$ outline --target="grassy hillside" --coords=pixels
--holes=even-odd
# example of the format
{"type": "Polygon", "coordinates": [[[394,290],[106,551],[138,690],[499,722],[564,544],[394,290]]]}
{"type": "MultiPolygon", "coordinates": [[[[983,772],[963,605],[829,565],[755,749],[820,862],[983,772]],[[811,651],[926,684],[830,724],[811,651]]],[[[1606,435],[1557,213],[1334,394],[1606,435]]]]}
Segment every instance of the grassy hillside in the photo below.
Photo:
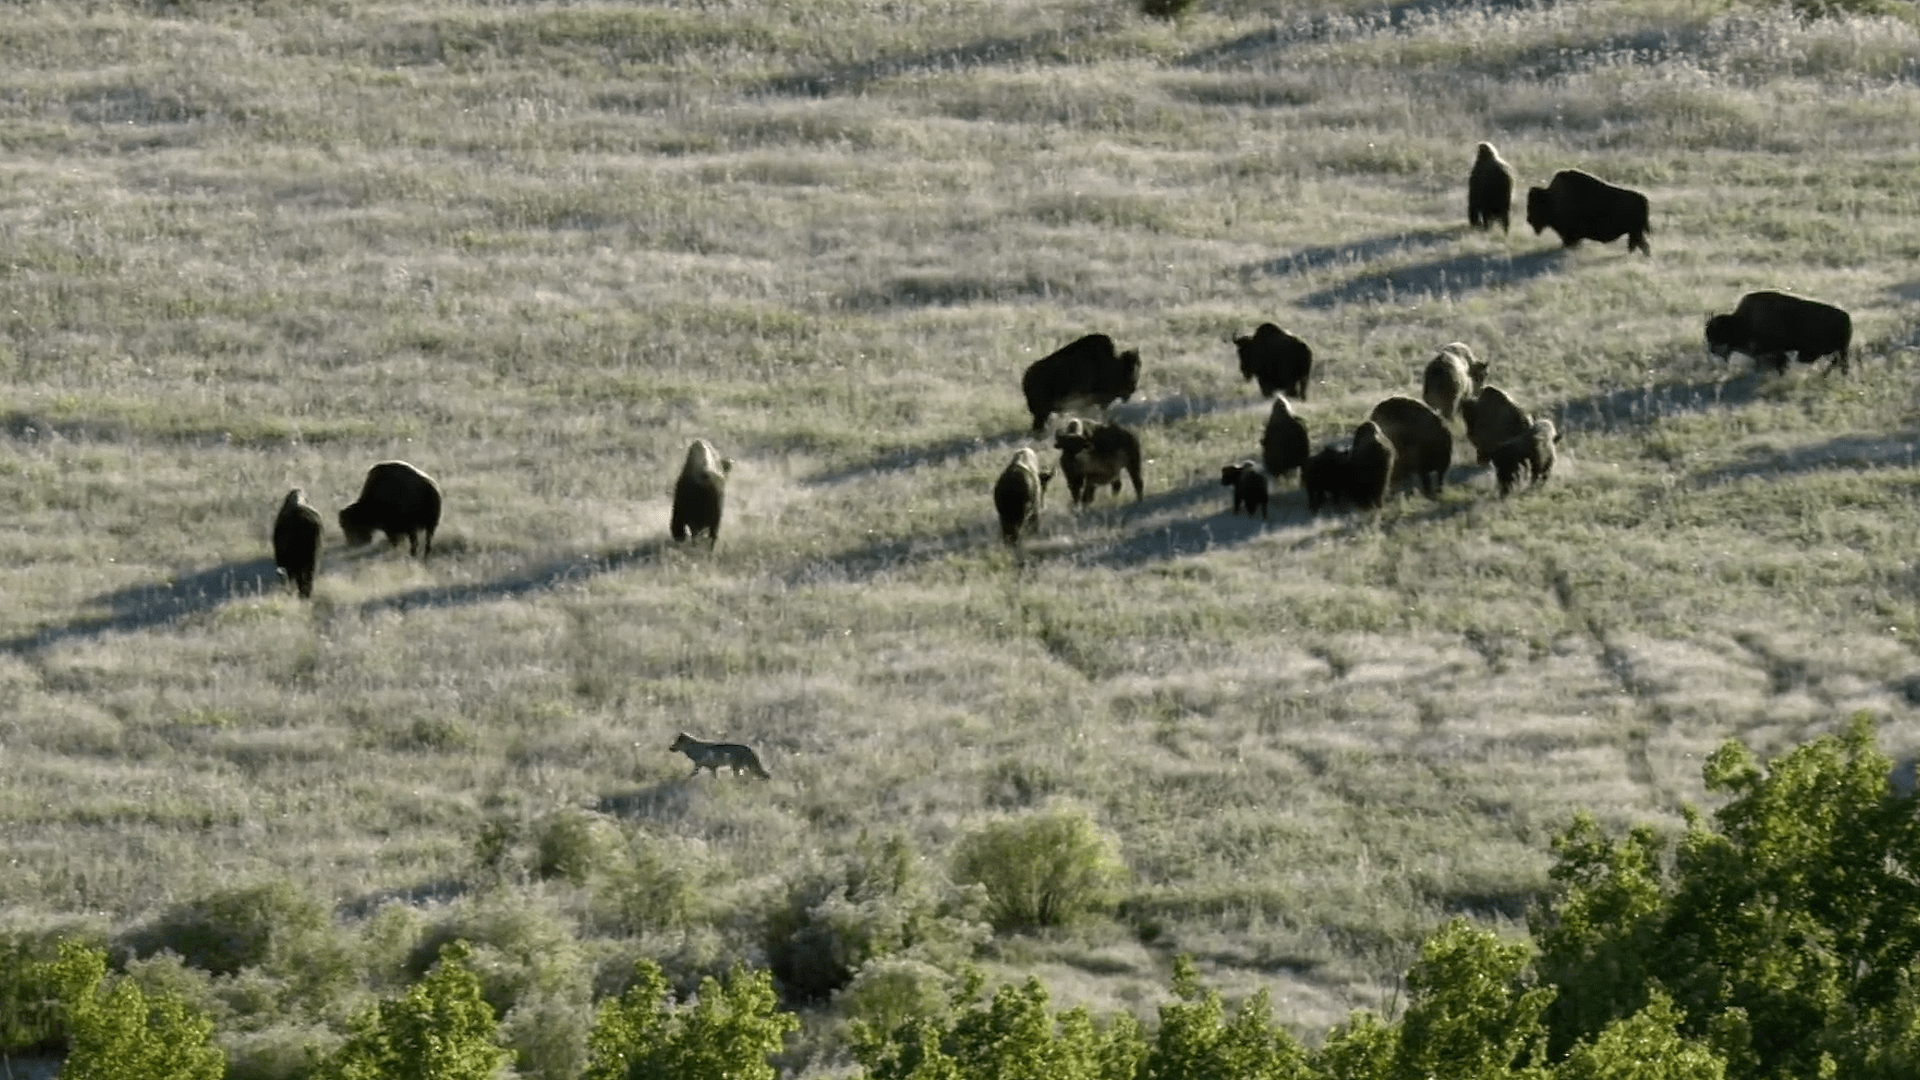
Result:
{"type": "Polygon", "coordinates": [[[333,932],[382,957],[442,924],[543,944],[498,969],[536,972],[503,1002],[578,1001],[648,954],[685,973],[764,953],[764,915],[791,883],[871,834],[904,834],[937,882],[961,837],[1004,814],[1059,804],[1091,813],[1132,872],[1113,921],[986,946],[983,957],[1106,1008],[1150,1005],[1177,950],[1231,994],[1269,986],[1284,1019],[1314,1033],[1355,1005],[1388,1005],[1420,934],[1455,912],[1510,925],[1544,881],[1548,839],[1582,806],[1609,822],[1677,822],[1707,751],[1730,736],[1770,754],[1869,709],[1896,756],[1920,751],[1916,298],[1920,300],[1920,32],[1893,18],[1812,21],[1708,0],[1477,5],[1215,2],[1168,23],[1113,2],[489,3],[262,2],[14,6],[0,31],[0,741],[0,921],[129,935],[221,888],[284,880],[334,913],[333,932]],[[1343,435],[1454,339],[1493,362],[1493,380],[1567,433],[1552,480],[1502,502],[1487,470],[1457,463],[1444,496],[1313,518],[1288,484],[1266,524],[1230,516],[1217,467],[1254,451],[1268,405],[1238,375],[1229,337],[1271,319],[1307,339],[1320,359],[1303,415],[1317,443],[1343,435]],[[988,491],[1027,432],[1018,374],[1032,359],[1095,329],[1144,354],[1143,393],[1115,410],[1147,448],[1147,497],[1072,513],[1058,491],[1035,539],[1015,553],[999,543],[988,491]],[[448,507],[431,562],[330,543],[310,604],[276,583],[266,535],[284,491],[303,485],[330,522],[372,462],[395,456],[439,477],[448,507]],[[1650,195],[1653,255],[1465,227],[1465,176],[1479,140],[1494,141],[1529,185],[1578,166],[1650,195]],[[1759,287],[1788,287],[1853,311],[1854,373],[1763,375],[1704,353],[1702,321],[1759,287]],[[665,540],[671,478],[695,436],[737,461],[717,550],[679,550],[665,540]],[[666,747],[677,731],[756,744],[773,782],[692,779],[666,747]],[[575,826],[588,870],[540,879],[537,840],[575,826]],[[660,900],[659,882],[696,885],[701,903],[660,900]]]}

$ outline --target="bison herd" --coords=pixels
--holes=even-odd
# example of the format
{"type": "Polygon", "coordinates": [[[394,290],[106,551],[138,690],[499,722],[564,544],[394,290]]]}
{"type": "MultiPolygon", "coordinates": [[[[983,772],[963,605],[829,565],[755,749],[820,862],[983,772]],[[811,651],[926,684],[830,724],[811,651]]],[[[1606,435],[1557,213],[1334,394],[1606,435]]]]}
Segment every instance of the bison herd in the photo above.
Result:
{"type": "MultiPolygon", "coordinates": [[[[1274,401],[1259,438],[1259,455],[1222,466],[1220,484],[1232,491],[1232,512],[1267,517],[1273,481],[1298,471],[1310,514],[1339,503],[1377,509],[1395,484],[1417,484],[1429,496],[1439,496],[1454,458],[1453,422],[1458,418],[1477,465],[1492,465],[1501,497],[1508,496],[1524,470],[1531,485],[1549,478],[1561,435],[1551,420],[1527,413],[1506,390],[1489,382],[1489,366],[1460,341],[1443,345],[1420,373],[1421,397],[1394,395],[1379,401],[1349,435],[1314,449],[1305,424],[1291,402],[1306,400],[1315,356],[1308,343],[1269,321],[1234,342],[1240,374],[1274,401]]],[[[1831,357],[1827,370],[1849,371],[1851,317],[1839,306],[1765,289],[1742,295],[1734,311],[1707,319],[1704,338],[1711,353],[1724,360],[1737,351],[1778,373],[1791,359],[1809,364],[1831,357]]],[[[1086,334],[1028,366],[1020,383],[1036,435],[1052,417],[1129,400],[1139,387],[1142,363],[1138,350],[1119,351],[1110,336],[1086,334]]],[[[1651,256],[1647,196],[1571,168],[1527,192],[1526,219],[1537,235],[1551,227],[1566,247],[1627,237],[1628,249],[1651,256]]],[[[395,544],[404,536],[413,555],[428,556],[441,512],[441,489],[431,477],[403,460],[372,465],[356,501],[338,512],[339,525],[349,544],[365,544],[377,530],[395,544]]],[[[1087,507],[1102,486],[1118,494],[1129,481],[1137,502],[1144,498],[1141,441],[1118,423],[1068,416],[1052,440],[1074,507],[1087,507]]],[[[711,549],[717,542],[731,460],[721,458],[705,439],[690,443],[673,489],[670,532],[675,542],[705,534],[711,549]]],[[[1055,469],[1043,469],[1036,450],[1022,447],[993,483],[992,495],[1004,542],[1015,545],[1036,526],[1055,469]]],[[[274,562],[303,597],[310,596],[323,533],[321,515],[298,487],[287,494],[272,525],[274,562]]],[[[1479,143],[1468,179],[1468,220],[1472,227],[1509,229],[1515,172],[1490,143],[1479,143]]]]}

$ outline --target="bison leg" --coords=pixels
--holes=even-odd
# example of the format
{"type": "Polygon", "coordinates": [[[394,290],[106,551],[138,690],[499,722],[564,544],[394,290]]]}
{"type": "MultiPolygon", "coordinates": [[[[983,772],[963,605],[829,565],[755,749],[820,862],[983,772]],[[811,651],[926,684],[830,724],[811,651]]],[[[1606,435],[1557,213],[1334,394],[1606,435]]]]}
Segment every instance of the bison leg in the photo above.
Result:
{"type": "Polygon", "coordinates": [[[1651,252],[1650,246],[1643,233],[1636,232],[1629,235],[1628,252],[1638,250],[1650,258],[1651,252]]]}

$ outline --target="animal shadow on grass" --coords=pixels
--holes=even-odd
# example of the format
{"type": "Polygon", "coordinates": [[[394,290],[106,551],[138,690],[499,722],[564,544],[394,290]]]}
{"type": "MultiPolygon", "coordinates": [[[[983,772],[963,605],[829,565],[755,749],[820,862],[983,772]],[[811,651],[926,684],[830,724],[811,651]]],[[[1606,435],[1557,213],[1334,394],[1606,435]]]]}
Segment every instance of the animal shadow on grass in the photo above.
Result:
{"type": "Polygon", "coordinates": [[[42,648],[68,640],[111,632],[129,632],[147,629],[215,608],[233,599],[261,595],[283,586],[272,558],[261,558],[227,563],[181,576],[168,583],[152,583],[125,587],[92,598],[89,604],[107,607],[109,613],[103,617],[85,618],[4,641],[0,646],[13,653],[42,648]]]}
{"type": "Polygon", "coordinates": [[[1610,431],[1639,428],[1657,418],[1707,413],[1715,409],[1745,405],[1755,400],[1766,376],[1750,373],[1738,376],[1719,375],[1708,379],[1679,380],[1607,389],[1563,402],[1551,410],[1541,410],[1542,414],[1553,412],[1557,428],[1562,432],[1585,430],[1610,431]]]}
{"type": "Polygon", "coordinates": [[[1784,450],[1761,447],[1748,448],[1744,460],[1697,475],[1692,481],[1696,487],[1708,487],[1751,477],[1770,477],[1847,469],[1912,468],[1920,458],[1920,431],[1909,430],[1883,435],[1850,435],[1784,450]]]}
{"type": "Polygon", "coordinates": [[[1450,243],[1467,234],[1469,226],[1463,225],[1398,233],[1366,238],[1345,244],[1310,247],[1242,268],[1243,276],[1261,275],[1279,277],[1344,265],[1356,266],[1389,256],[1413,252],[1450,243]]]}
{"type": "Polygon", "coordinates": [[[1457,295],[1467,290],[1497,287],[1542,276],[1563,260],[1562,248],[1543,248],[1517,255],[1489,253],[1466,253],[1398,268],[1366,274],[1339,285],[1309,293],[1299,301],[1304,306],[1325,309],[1348,303],[1391,302],[1397,298],[1457,295]]]}
{"type": "MultiPolygon", "coordinates": [[[[686,783],[693,777],[683,777],[675,780],[657,783],[632,790],[602,796],[596,804],[596,811],[618,818],[682,819],[690,808],[694,790],[686,783]]],[[[665,755],[665,742],[660,748],[665,755]]],[[[644,751],[644,746],[637,749],[644,751]]]]}
{"type": "Polygon", "coordinates": [[[656,537],[629,547],[564,555],[509,575],[483,581],[443,586],[427,586],[370,600],[361,606],[364,612],[457,607],[519,597],[552,590],[569,582],[581,581],[656,560],[669,548],[670,541],[656,537]]]}

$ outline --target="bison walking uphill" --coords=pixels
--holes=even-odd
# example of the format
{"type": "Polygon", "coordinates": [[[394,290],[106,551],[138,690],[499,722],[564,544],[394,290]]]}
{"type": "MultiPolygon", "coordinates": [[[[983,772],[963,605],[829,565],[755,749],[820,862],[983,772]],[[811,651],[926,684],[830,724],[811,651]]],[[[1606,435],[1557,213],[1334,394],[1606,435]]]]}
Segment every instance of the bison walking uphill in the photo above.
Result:
{"type": "Polygon", "coordinates": [[[1566,247],[1572,247],[1587,239],[1606,244],[1624,235],[1628,237],[1628,250],[1651,254],[1646,237],[1649,232],[1649,202],[1643,193],[1614,185],[1579,170],[1562,170],[1554,175],[1546,188],[1531,188],[1528,193],[1527,220],[1536,234],[1553,227],[1566,247]]]}
{"type": "Polygon", "coordinates": [[[1256,379],[1262,396],[1283,393],[1301,401],[1306,400],[1313,359],[1312,350],[1305,342],[1272,323],[1263,323],[1248,337],[1234,337],[1234,343],[1238,352],[1240,372],[1244,379],[1256,379]]]}
{"type": "Polygon", "coordinates": [[[1046,486],[1054,475],[1052,471],[1040,472],[1037,455],[1031,448],[1021,448],[998,478],[993,489],[993,497],[1004,541],[1010,545],[1016,544],[1024,532],[1036,526],[1043,506],[1046,486]]]}
{"type": "Polygon", "coordinates": [[[1733,313],[1710,316],[1706,325],[1706,341],[1712,354],[1724,360],[1737,350],[1780,373],[1785,371],[1789,352],[1800,362],[1811,364],[1828,355],[1834,358],[1825,371],[1829,375],[1837,366],[1843,373],[1849,370],[1851,321],[1849,313],[1836,306],[1787,293],[1767,290],[1747,293],[1739,301],[1733,313]]]}
{"type": "Polygon", "coordinates": [[[1117,354],[1113,340],[1105,334],[1088,334],[1028,366],[1022,378],[1022,388],[1033,419],[1033,433],[1043,432],[1048,416],[1072,406],[1086,406],[1104,409],[1115,400],[1128,400],[1138,389],[1141,360],[1136,349],[1117,354]]]}
{"type": "Polygon", "coordinates": [[[276,566],[296,588],[302,598],[310,597],[320,552],[323,529],[321,515],[307,500],[303,489],[295,488],[288,492],[276,517],[273,528],[272,543],[276,566]]]}
{"type": "Polygon", "coordinates": [[[675,482],[669,532],[675,541],[685,540],[704,531],[708,534],[710,551],[715,546],[722,516],[727,476],[732,466],[732,459],[721,459],[711,444],[704,439],[695,439],[689,445],[682,470],[675,482]]]}
{"type": "Polygon", "coordinates": [[[369,469],[357,500],[339,512],[339,523],[348,543],[356,546],[370,542],[374,531],[385,532],[390,543],[397,544],[402,535],[409,541],[409,554],[430,555],[433,535],[440,520],[442,501],[440,488],[434,479],[406,461],[379,462],[369,469]]]}
{"type": "Polygon", "coordinates": [[[1469,176],[1468,193],[1469,223],[1484,230],[1497,221],[1504,232],[1509,231],[1511,201],[1514,179],[1513,170],[1491,144],[1483,142],[1477,146],[1476,159],[1469,176]]]}

